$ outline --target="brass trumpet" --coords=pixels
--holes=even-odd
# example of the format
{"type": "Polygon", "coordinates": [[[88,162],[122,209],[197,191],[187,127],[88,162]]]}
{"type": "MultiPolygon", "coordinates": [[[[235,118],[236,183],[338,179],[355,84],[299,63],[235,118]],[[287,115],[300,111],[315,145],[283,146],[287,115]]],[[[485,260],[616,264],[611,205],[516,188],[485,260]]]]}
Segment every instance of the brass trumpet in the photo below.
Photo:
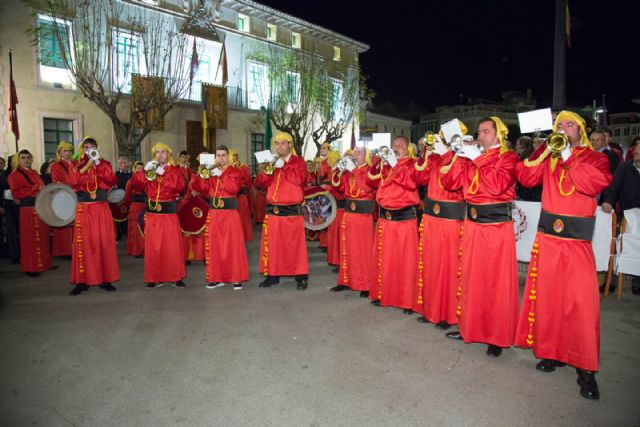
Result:
{"type": "Polygon", "coordinates": [[[156,171],[160,165],[156,162],[154,162],[152,168],[148,170],[145,171],[145,178],[149,181],[155,181],[157,178],[157,173],[156,171]]]}
{"type": "Polygon", "coordinates": [[[553,132],[548,136],[546,144],[547,148],[551,153],[553,157],[559,157],[564,150],[569,146],[569,142],[568,138],[564,133],[558,132],[553,132]]]}
{"type": "Polygon", "coordinates": [[[429,131],[425,133],[424,137],[425,149],[428,151],[433,151],[435,147],[436,139],[434,132],[429,131]]]}
{"type": "Polygon", "coordinates": [[[213,169],[219,168],[223,165],[217,162],[211,166],[207,166],[203,165],[198,168],[198,175],[203,179],[209,179],[211,178],[213,169]]]}
{"type": "Polygon", "coordinates": [[[277,161],[281,159],[280,155],[275,154],[274,155],[271,161],[267,163],[264,170],[267,175],[272,175],[274,172],[274,167],[277,161]]]}
{"type": "Polygon", "coordinates": [[[89,160],[92,161],[98,160],[100,159],[100,155],[99,151],[95,148],[91,148],[87,153],[89,160]]]}

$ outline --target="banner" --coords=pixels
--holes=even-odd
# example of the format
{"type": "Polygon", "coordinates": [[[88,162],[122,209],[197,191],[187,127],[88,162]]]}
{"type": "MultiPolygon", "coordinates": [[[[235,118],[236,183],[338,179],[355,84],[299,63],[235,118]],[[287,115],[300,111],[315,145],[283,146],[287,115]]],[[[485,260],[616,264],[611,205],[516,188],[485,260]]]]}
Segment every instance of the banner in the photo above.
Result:
{"type": "Polygon", "coordinates": [[[224,87],[202,83],[202,95],[203,103],[206,107],[206,120],[209,128],[220,129],[227,129],[227,89],[224,87]]]}
{"type": "MultiPolygon", "coordinates": [[[[531,252],[537,231],[537,225],[539,220],[541,209],[541,202],[515,201],[513,213],[514,225],[514,231],[516,239],[516,253],[518,261],[529,262],[531,256],[531,252]]],[[[610,249],[612,234],[612,215],[604,212],[598,207],[596,210],[596,221],[592,244],[594,252],[597,271],[607,271],[610,254],[610,249]]]]}
{"type": "Polygon", "coordinates": [[[162,107],[164,100],[164,80],[159,77],[151,77],[136,75],[132,75],[132,83],[131,94],[132,104],[131,108],[134,113],[133,119],[135,128],[144,128],[148,126],[153,130],[164,130],[164,117],[162,114],[162,107]],[[154,125],[155,119],[157,121],[154,125]]]}

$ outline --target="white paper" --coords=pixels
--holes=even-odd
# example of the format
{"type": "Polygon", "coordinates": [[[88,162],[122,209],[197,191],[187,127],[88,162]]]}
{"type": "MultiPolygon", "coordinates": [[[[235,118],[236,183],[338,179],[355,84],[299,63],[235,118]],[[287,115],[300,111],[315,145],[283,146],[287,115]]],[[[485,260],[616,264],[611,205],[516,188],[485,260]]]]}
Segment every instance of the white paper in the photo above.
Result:
{"type": "Polygon", "coordinates": [[[618,248],[617,273],[630,274],[640,276],[640,208],[635,208],[624,211],[624,216],[627,224],[625,233],[620,235],[618,239],[618,248]]]}
{"type": "Polygon", "coordinates": [[[369,150],[378,149],[383,146],[391,147],[391,133],[372,133],[372,140],[368,143],[367,147],[369,150]]]}
{"type": "Polygon", "coordinates": [[[441,130],[443,134],[444,138],[449,143],[454,135],[463,135],[460,125],[457,119],[454,119],[441,125],[441,130]]]}
{"type": "Polygon", "coordinates": [[[267,162],[271,162],[273,158],[273,155],[270,150],[264,150],[255,153],[255,157],[258,164],[264,163],[267,162]]]}
{"type": "Polygon", "coordinates": [[[215,154],[206,153],[202,153],[199,157],[199,161],[201,166],[205,166],[207,167],[212,166],[215,162],[216,158],[215,154]]]}
{"type": "Polygon", "coordinates": [[[535,110],[523,113],[518,113],[518,117],[521,133],[525,134],[528,133],[532,133],[538,131],[543,131],[552,129],[553,125],[553,120],[550,107],[545,109],[535,110]]]}

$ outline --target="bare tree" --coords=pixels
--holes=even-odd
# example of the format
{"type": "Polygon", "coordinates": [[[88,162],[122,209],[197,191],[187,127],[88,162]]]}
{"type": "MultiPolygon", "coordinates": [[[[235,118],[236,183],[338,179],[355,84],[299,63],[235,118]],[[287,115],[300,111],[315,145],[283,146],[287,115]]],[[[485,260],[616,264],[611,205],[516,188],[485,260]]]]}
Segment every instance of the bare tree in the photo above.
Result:
{"type": "Polygon", "coordinates": [[[37,46],[43,31],[52,32],[60,48],[61,55],[73,85],[87,98],[94,103],[109,117],[115,133],[120,154],[132,157],[136,148],[151,130],[161,127],[166,115],[189,89],[189,56],[187,36],[179,31],[173,18],[141,6],[114,0],[25,0],[33,9],[34,13],[49,16],[55,25],[33,28],[33,43],[37,46]],[[118,108],[120,104],[131,100],[132,95],[135,99],[126,118],[118,116],[118,108]],[[132,86],[132,79],[137,75],[148,83],[140,87],[132,86]]]}

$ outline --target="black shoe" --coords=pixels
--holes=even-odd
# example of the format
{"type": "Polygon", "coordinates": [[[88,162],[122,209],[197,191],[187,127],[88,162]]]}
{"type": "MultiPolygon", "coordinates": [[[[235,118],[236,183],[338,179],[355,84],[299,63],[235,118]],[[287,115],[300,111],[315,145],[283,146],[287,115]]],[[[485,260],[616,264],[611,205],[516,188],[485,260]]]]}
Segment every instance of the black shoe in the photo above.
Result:
{"type": "Polygon", "coordinates": [[[370,304],[375,305],[373,306],[380,307],[381,305],[381,304],[380,300],[373,300],[375,301],[371,301],[370,304]]]}
{"type": "Polygon", "coordinates": [[[549,359],[542,359],[541,361],[536,364],[536,369],[542,372],[553,372],[558,367],[562,367],[566,366],[566,364],[555,360],[549,359]]]}
{"type": "Polygon", "coordinates": [[[259,285],[259,287],[264,287],[264,288],[269,287],[273,286],[271,285],[279,284],[279,279],[275,279],[271,276],[267,276],[259,285]]]}
{"type": "Polygon", "coordinates": [[[446,321],[439,321],[435,326],[440,329],[445,330],[446,330],[450,329],[452,325],[447,323],[446,321]]]}
{"type": "Polygon", "coordinates": [[[588,399],[598,400],[600,396],[597,383],[595,378],[595,374],[591,372],[580,369],[576,369],[578,376],[577,382],[580,386],[580,395],[588,399]]]}
{"type": "Polygon", "coordinates": [[[308,286],[308,284],[307,280],[304,279],[297,283],[296,289],[299,290],[306,290],[308,286]]]}
{"type": "Polygon", "coordinates": [[[369,294],[369,291],[361,291],[360,293],[360,297],[363,298],[368,298],[369,294]]]}
{"type": "Polygon", "coordinates": [[[57,270],[58,268],[58,266],[57,265],[53,265],[47,270],[57,270]]]}
{"type": "MultiPolygon", "coordinates": [[[[606,285],[604,284],[600,286],[599,287],[599,291],[600,293],[604,293],[605,291],[605,287],[606,285]]],[[[610,290],[613,289],[613,284],[610,289],[610,290]]]]}
{"type": "Polygon", "coordinates": [[[453,331],[445,334],[446,337],[451,339],[458,340],[463,340],[463,338],[460,333],[459,331],[453,331]]]}
{"type": "Polygon", "coordinates": [[[493,356],[494,357],[498,357],[502,354],[502,350],[503,350],[501,347],[490,344],[489,343],[487,351],[487,355],[493,356]]]}
{"type": "Polygon", "coordinates": [[[632,287],[631,285],[632,293],[635,295],[640,295],[640,277],[636,277],[638,276],[632,278],[632,287]]]}
{"type": "Polygon", "coordinates": [[[403,313],[406,314],[410,315],[414,313],[413,312],[411,309],[403,309],[403,313]]]}
{"type": "Polygon", "coordinates": [[[109,283],[104,283],[101,285],[99,285],[100,288],[105,290],[109,292],[116,291],[117,289],[116,287],[109,283]]]}
{"type": "Polygon", "coordinates": [[[173,283],[173,286],[180,288],[185,288],[186,286],[186,284],[181,280],[180,280],[173,283]]]}
{"type": "Polygon", "coordinates": [[[25,274],[29,277],[39,277],[43,274],[40,272],[25,272],[25,274]]]}
{"type": "Polygon", "coordinates": [[[341,292],[347,289],[347,287],[343,285],[338,285],[331,288],[330,289],[331,292],[341,292]]]}
{"type": "Polygon", "coordinates": [[[190,266],[191,265],[191,261],[186,261],[185,264],[186,266],[190,266]]]}
{"type": "Polygon", "coordinates": [[[423,316],[419,317],[415,320],[419,323],[423,323],[426,324],[431,323],[430,321],[423,316]]]}
{"type": "Polygon", "coordinates": [[[70,295],[78,295],[84,291],[86,291],[89,289],[87,285],[82,283],[78,284],[76,284],[74,288],[70,293],[70,295]]]}
{"type": "Polygon", "coordinates": [[[151,282],[146,285],[147,290],[148,289],[150,289],[157,288],[163,286],[164,283],[162,282],[151,282]]]}
{"type": "Polygon", "coordinates": [[[335,267],[330,270],[334,273],[338,273],[339,271],[339,267],[335,267]]]}

